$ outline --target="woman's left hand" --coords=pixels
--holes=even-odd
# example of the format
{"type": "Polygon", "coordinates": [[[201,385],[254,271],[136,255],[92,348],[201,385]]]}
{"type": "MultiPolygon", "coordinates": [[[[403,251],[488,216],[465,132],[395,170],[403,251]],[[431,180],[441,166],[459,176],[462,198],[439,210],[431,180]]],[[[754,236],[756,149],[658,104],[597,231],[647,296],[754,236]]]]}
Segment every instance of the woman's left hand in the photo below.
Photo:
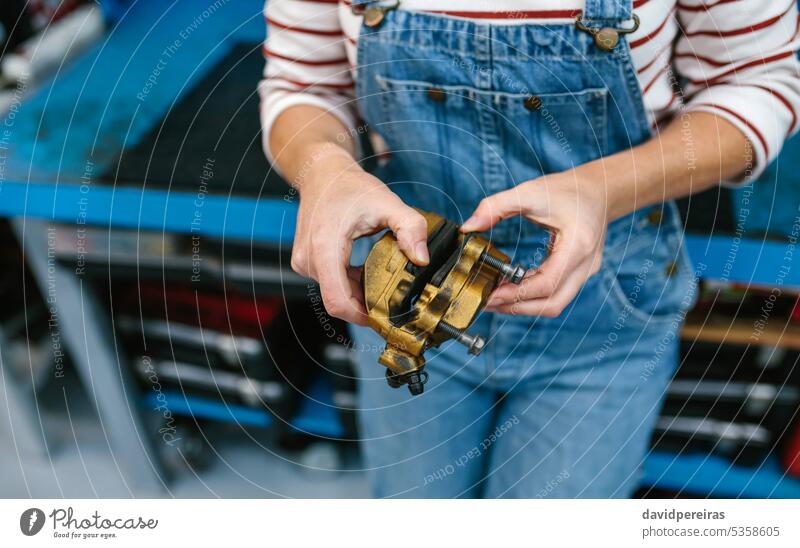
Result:
{"type": "Polygon", "coordinates": [[[485,198],[469,219],[461,227],[462,232],[479,232],[486,231],[503,219],[521,215],[531,222],[544,226],[551,231],[550,253],[537,271],[530,271],[518,286],[504,281],[491,295],[486,310],[518,315],[557,317],[572,301],[588,278],[599,270],[602,260],[605,236],[608,223],[606,187],[601,180],[591,180],[576,169],[528,181],[506,191],[485,198]]]}

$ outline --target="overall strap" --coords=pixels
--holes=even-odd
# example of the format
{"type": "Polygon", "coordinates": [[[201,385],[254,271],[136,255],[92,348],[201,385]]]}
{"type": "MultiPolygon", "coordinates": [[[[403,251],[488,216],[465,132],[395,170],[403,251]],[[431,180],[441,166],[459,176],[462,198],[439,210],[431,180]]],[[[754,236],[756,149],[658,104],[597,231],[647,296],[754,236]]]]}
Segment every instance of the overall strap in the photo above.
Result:
{"type": "Polygon", "coordinates": [[[583,14],[583,19],[588,22],[618,22],[630,20],[633,14],[632,0],[586,0],[586,2],[583,14]]]}

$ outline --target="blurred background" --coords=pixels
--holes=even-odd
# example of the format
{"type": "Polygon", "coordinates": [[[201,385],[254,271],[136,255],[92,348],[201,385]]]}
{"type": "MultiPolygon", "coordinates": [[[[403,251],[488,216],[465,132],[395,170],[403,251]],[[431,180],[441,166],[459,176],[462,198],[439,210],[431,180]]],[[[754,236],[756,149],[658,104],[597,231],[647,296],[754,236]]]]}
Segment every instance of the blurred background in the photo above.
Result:
{"type": "MultiPolygon", "coordinates": [[[[367,497],[370,491],[359,461],[351,344],[345,326],[325,315],[315,284],[292,273],[289,264],[297,196],[271,171],[262,154],[256,87],[263,69],[263,3],[257,0],[95,0],[4,0],[0,9],[0,266],[0,497],[367,497]]],[[[735,190],[717,189],[681,203],[687,230],[686,242],[700,283],[700,301],[688,316],[681,340],[681,362],[653,437],[638,495],[645,497],[800,497],[800,300],[800,139],[794,138],[759,182],[735,190]]]]}

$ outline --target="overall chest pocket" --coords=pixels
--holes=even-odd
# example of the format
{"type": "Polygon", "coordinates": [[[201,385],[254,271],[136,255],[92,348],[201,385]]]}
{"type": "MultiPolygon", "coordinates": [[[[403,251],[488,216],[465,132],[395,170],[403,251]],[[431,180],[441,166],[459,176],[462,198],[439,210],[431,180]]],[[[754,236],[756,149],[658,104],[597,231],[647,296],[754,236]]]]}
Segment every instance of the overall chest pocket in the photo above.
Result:
{"type": "MultiPolygon", "coordinates": [[[[425,81],[395,79],[375,75],[375,93],[369,100],[370,125],[384,138],[390,150],[393,176],[412,183],[409,197],[417,206],[436,210],[456,220],[468,217],[482,198],[542,175],[565,170],[600,157],[607,152],[607,88],[592,88],[554,93],[515,93],[425,81]]],[[[499,225],[495,236],[509,242],[530,232],[524,220],[510,220],[499,225]]]]}

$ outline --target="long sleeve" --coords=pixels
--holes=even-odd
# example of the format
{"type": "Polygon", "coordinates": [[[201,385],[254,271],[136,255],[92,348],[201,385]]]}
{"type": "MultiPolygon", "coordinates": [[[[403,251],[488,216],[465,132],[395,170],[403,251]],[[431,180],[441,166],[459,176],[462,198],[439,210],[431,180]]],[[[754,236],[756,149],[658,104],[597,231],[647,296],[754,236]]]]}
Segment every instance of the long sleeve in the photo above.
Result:
{"type": "Polygon", "coordinates": [[[682,29],[675,48],[674,68],[686,81],[684,89],[688,111],[708,111],[727,119],[746,135],[753,147],[753,162],[743,181],[757,177],[780,150],[786,138],[797,130],[800,107],[800,64],[797,59],[799,18],[796,0],[679,0],[678,16],[682,29]]]}
{"type": "Polygon", "coordinates": [[[267,0],[264,11],[267,28],[267,37],[262,50],[266,60],[264,76],[259,85],[261,126],[264,150],[270,162],[276,152],[269,149],[269,135],[276,118],[289,107],[302,104],[318,106],[336,116],[350,129],[356,126],[356,111],[354,101],[354,84],[346,51],[346,37],[341,27],[339,16],[339,4],[337,0],[267,0]]]}

